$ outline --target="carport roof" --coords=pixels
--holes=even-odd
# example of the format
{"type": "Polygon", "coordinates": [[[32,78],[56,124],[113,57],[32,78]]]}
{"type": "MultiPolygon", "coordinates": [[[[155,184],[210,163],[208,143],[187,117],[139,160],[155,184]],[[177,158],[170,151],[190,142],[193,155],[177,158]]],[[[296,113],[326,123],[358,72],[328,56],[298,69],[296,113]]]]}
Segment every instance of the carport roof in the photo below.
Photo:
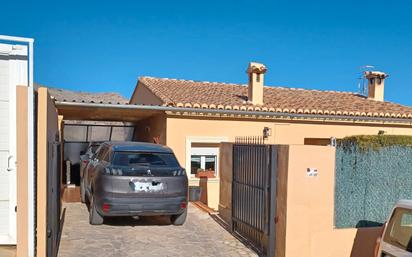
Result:
{"type": "MultiPolygon", "coordinates": [[[[64,120],[91,121],[109,121],[134,122],[164,113],[162,110],[143,110],[132,108],[123,108],[129,104],[129,100],[117,93],[108,92],[110,93],[97,93],[74,91],[59,88],[47,87],[50,96],[55,102],[59,115],[63,115],[64,120]]],[[[40,87],[46,87],[35,82],[34,87],[36,90],[40,87]]]]}
{"type": "MultiPolygon", "coordinates": [[[[63,115],[65,120],[90,121],[105,121],[134,122],[148,118],[154,115],[158,115],[163,113],[163,111],[155,110],[142,110],[126,108],[117,108],[128,104],[129,100],[117,93],[110,92],[94,93],[89,92],[73,91],[59,88],[47,87],[51,98],[55,101],[59,115],[63,115]]],[[[36,89],[44,86],[39,84],[35,83],[34,87],[36,89]]]]}
{"type": "Polygon", "coordinates": [[[58,110],[59,115],[63,115],[65,120],[78,120],[111,121],[132,122],[136,122],[145,119],[149,118],[156,115],[160,115],[164,113],[164,110],[160,110],[149,108],[144,109],[140,108],[127,108],[132,107],[131,105],[115,104],[89,103],[60,102],[56,101],[56,106],[58,110]]]}
{"type": "MultiPolygon", "coordinates": [[[[75,91],[64,89],[51,87],[47,87],[49,93],[52,98],[57,101],[62,102],[67,102],[90,103],[114,104],[126,104],[130,101],[128,99],[117,93],[113,92],[89,92],[75,91]]],[[[42,87],[46,87],[35,82],[34,86],[35,88],[42,87]]]]}

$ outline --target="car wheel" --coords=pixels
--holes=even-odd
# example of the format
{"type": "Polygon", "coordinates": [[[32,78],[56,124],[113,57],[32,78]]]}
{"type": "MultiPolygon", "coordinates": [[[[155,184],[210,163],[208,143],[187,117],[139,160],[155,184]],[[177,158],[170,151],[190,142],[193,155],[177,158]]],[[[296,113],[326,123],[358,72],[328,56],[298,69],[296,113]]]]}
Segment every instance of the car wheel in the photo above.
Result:
{"type": "Polygon", "coordinates": [[[104,219],[103,218],[97,211],[95,202],[94,201],[94,197],[92,194],[90,201],[89,218],[89,223],[92,225],[99,225],[103,224],[104,219]]]}
{"type": "Polygon", "coordinates": [[[183,225],[186,219],[187,215],[187,209],[185,209],[185,211],[181,214],[177,215],[173,215],[171,216],[171,220],[172,224],[178,226],[183,225]]]}
{"type": "Polygon", "coordinates": [[[81,202],[84,203],[86,202],[86,197],[85,193],[84,184],[83,180],[81,178],[80,186],[80,190],[81,202]]]}

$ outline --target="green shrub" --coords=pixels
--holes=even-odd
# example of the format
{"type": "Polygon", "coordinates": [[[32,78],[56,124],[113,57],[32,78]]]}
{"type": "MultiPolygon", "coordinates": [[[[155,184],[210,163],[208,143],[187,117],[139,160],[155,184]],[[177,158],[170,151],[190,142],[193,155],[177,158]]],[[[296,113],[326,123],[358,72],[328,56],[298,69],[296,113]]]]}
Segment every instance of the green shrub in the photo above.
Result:
{"type": "Polygon", "coordinates": [[[412,136],[382,135],[374,135],[372,136],[351,136],[338,141],[336,152],[335,189],[335,226],[338,228],[359,227],[378,226],[385,221],[393,206],[400,199],[412,199],[412,136]]]}
{"type": "Polygon", "coordinates": [[[398,146],[405,147],[412,147],[412,136],[398,135],[361,135],[355,136],[346,137],[338,141],[338,146],[343,148],[345,150],[351,150],[355,147],[362,152],[372,150],[376,151],[384,147],[398,146]]]}

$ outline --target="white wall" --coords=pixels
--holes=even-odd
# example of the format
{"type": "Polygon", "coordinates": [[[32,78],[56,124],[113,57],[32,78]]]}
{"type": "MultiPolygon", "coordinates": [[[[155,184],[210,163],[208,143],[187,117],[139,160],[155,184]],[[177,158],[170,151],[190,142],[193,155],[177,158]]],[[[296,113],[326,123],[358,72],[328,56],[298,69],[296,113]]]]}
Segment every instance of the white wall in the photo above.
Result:
{"type": "Polygon", "coordinates": [[[0,142],[0,244],[16,244],[16,215],[15,206],[17,205],[16,186],[16,85],[28,86],[28,70],[27,47],[22,45],[0,44],[0,135],[1,133],[0,142]]]}

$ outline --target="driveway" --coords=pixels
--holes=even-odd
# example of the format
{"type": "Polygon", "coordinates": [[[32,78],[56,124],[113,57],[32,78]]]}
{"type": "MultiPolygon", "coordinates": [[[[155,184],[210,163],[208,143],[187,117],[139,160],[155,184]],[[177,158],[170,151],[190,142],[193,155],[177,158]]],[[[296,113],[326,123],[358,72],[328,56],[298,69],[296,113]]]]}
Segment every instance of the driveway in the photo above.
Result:
{"type": "Polygon", "coordinates": [[[68,203],[64,205],[66,209],[66,215],[60,244],[59,257],[77,257],[102,256],[125,257],[174,256],[178,257],[185,256],[257,256],[254,252],[246,247],[212,219],[210,215],[200,210],[192,204],[189,205],[189,214],[185,224],[181,226],[173,226],[167,217],[144,217],[139,220],[134,220],[130,218],[116,218],[108,220],[104,225],[96,226],[89,225],[87,208],[84,204],[76,203],[68,203]]]}

